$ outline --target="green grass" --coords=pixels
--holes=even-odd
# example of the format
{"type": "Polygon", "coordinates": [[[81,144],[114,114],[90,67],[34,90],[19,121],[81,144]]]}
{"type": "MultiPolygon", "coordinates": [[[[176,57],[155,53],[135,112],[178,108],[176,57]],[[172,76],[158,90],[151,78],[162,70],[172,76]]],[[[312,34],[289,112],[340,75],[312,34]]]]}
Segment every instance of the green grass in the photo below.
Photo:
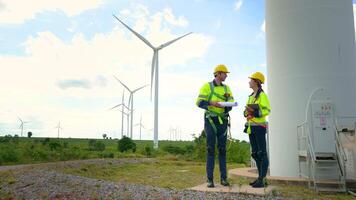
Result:
{"type": "Polygon", "coordinates": [[[351,195],[342,193],[328,193],[322,192],[318,193],[313,190],[306,187],[300,186],[296,186],[280,184],[279,186],[278,184],[277,195],[279,196],[292,199],[311,200],[355,200],[356,198],[351,195]]]}
{"type": "MultiPolygon", "coordinates": [[[[79,168],[69,168],[59,169],[61,172],[98,179],[108,180],[116,182],[124,182],[133,183],[156,186],[165,188],[180,189],[189,188],[206,182],[205,167],[205,163],[201,162],[179,161],[159,159],[152,163],[126,164],[118,166],[110,165],[103,166],[90,164],[83,165],[79,168]]],[[[220,182],[219,177],[218,167],[216,167],[214,175],[216,182],[220,182]]],[[[228,164],[229,169],[238,167],[243,165],[232,164],[228,164]]]]}

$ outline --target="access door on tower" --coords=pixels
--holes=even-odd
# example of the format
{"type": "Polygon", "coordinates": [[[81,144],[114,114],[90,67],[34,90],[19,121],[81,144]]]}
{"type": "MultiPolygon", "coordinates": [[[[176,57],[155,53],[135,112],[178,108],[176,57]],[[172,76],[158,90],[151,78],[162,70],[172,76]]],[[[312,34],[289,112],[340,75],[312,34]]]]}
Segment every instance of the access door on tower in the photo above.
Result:
{"type": "Polygon", "coordinates": [[[335,135],[334,110],[333,105],[331,101],[313,101],[311,110],[312,114],[312,122],[311,126],[312,134],[312,138],[314,145],[314,149],[315,153],[335,153],[335,135]]]}

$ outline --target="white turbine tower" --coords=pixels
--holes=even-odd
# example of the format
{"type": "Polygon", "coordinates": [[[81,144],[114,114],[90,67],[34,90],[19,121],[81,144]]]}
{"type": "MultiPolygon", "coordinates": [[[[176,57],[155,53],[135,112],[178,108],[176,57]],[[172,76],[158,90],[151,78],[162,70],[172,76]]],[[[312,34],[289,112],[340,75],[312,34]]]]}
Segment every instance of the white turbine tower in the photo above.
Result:
{"type": "Polygon", "coordinates": [[[64,128],[61,127],[60,120],[58,124],[55,128],[56,128],[58,132],[57,133],[57,137],[59,138],[61,128],[62,129],[64,128]]]}
{"type": "Polygon", "coordinates": [[[145,128],[142,123],[142,115],[140,118],[140,123],[135,125],[135,126],[139,126],[140,130],[140,134],[139,139],[141,140],[142,127],[143,128],[145,128]]]}
{"type": "Polygon", "coordinates": [[[132,90],[122,82],[116,77],[114,75],[114,78],[118,81],[128,90],[130,94],[128,106],[131,106],[130,112],[131,116],[130,131],[130,138],[132,139],[133,123],[133,97],[134,93],[144,88],[145,87],[149,85],[145,85],[133,90],[132,90]]]}
{"type": "Polygon", "coordinates": [[[123,90],[122,98],[122,102],[119,104],[111,108],[112,109],[116,108],[117,107],[121,106],[121,115],[122,113],[121,118],[121,139],[123,136],[123,131],[124,115],[124,109],[126,108],[127,110],[131,110],[128,108],[129,107],[125,105],[124,100],[124,92],[123,90]]]}
{"type": "Polygon", "coordinates": [[[125,115],[126,115],[127,119],[127,137],[129,137],[129,129],[130,125],[129,127],[129,122],[130,110],[128,110],[129,112],[127,113],[123,111],[119,110],[119,111],[125,115]]]}
{"type": "Polygon", "coordinates": [[[115,105],[115,106],[111,108],[111,110],[121,106],[121,110],[118,110],[122,113],[122,117],[121,130],[122,130],[121,139],[123,136],[123,125],[124,115],[128,116],[127,117],[127,136],[129,136],[129,118],[130,112],[131,110],[123,103],[119,103],[121,104],[115,105]],[[128,111],[128,112],[127,114],[124,110],[125,107],[128,111]]]}
{"type": "Polygon", "coordinates": [[[23,121],[19,116],[18,118],[21,123],[19,127],[21,130],[21,138],[23,136],[23,132],[24,126],[25,123],[29,123],[25,121],[23,121]]]}
{"type": "Polygon", "coordinates": [[[154,104],[154,148],[158,148],[158,98],[159,78],[159,71],[158,54],[159,50],[160,50],[166,47],[180,39],[192,33],[192,32],[186,34],[182,36],[170,41],[160,45],[161,46],[155,47],[149,42],[149,41],[139,34],[132,29],[118,18],[114,15],[113,15],[117,20],[134,34],[153,50],[154,54],[153,55],[151,70],[151,96],[152,98],[153,77],[155,78],[154,85],[155,85],[154,104]]]}

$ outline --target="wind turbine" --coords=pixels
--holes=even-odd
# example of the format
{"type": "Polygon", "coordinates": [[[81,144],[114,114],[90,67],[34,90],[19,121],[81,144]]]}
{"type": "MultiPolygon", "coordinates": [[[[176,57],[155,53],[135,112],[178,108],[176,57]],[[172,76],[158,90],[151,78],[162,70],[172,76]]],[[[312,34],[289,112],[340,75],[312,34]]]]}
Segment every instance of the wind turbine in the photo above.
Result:
{"type": "Polygon", "coordinates": [[[149,85],[145,85],[140,87],[133,90],[129,90],[131,89],[127,86],[116,77],[114,76],[115,79],[121,83],[121,85],[122,85],[129,91],[130,95],[129,99],[129,103],[128,103],[131,107],[130,112],[131,110],[131,115],[130,132],[130,138],[132,139],[133,123],[133,97],[134,93],[142,89],[147,86],[149,85]]]}
{"type": "Polygon", "coordinates": [[[169,140],[172,141],[173,141],[173,137],[174,139],[173,134],[173,130],[172,126],[170,126],[169,131],[169,136],[170,134],[169,140]]]}
{"type": "Polygon", "coordinates": [[[23,132],[24,126],[25,123],[29,123],[25,121],[23,121],[19,116],[18,118],[21,123],[19,127],[21,130],[21,138],[23,136],[23,132]]]}
{"type": "Polygon", "coordinates": [[[60,124],[60,120],[58,124],[55,128],[57,128],[58,132],[58,136],[57,136],[59,140],[59,134],[61,129],[63,129],[60,124]]]}
{"type": "Polygon", "coordinates": [[[122,114],[122,129],[121,127],[122,131],[121,138],[123,137],[123,123],[124,115],[128,116],[127,117],[127,136],[129,136],[129,121],[130,109],[124,104],[121,103],[111,108],[111,110],[116,108],[122,106],[122,108],[123,109],[119,110],[122,114]],[[128,112],[127,114],[124,110],[125,107],[128,111],[128,112]]]}
{"type": "MultiPolygon", "coordinates": [[[[125,115],[126,115],[127,119],[127,137],[129,137],[129,120],[130,112],[127,113],[123,111],[119,110],[119,111],[125,115]]],[[[130,111],[129,109],[128,111],[130,111]]]]}
{"type": "Polygon", "coordinates": [[[110,109],[113,109],[120,106],[121,105],[121,112],[122,110],[121,114],[122,112],[121,123],[121,139],[123,136],[123,130],[124,116],[124,112],[123,112],[126,107],[127,110],[131,110],[125,105],[124,100],[124,90],[122,96],[122,100],[121,104],[115,105],[117,106],[115,106],[110,109]]]}
{"type": "Polygon", "coordinates": [[[140,123],[135,125],[135,126],[139,126],[140,128],[140,137],[139,137],[141,141],[141,132],[142,128],[145,128],[142,123],[142,115],[140,118],[140,123]]]}
{"type": "Polygon", "coordinates": [[[148,40],[132,29],[122,21],[114,15],[113,15],[117,20],[134,34],[153,50],[153,56],[151,70],[151,100],[152,98],[153,78],[154,76],[155,80],[154,85],[155,85],[154,104],[154,148],[158,149],[158,98],[159,78],[159,67],[158,56],[159,50],[160,50],[166,47],[180,39],[192,33],[192,32],[186,34],[173,40],[164,43],[157,47],[154,47],[148,40]]]}

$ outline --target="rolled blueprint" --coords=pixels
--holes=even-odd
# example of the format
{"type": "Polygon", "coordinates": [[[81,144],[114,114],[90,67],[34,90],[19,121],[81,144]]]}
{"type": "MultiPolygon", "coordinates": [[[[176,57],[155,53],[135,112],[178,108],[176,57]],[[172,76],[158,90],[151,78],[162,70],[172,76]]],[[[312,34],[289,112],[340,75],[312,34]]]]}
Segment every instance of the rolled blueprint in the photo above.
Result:
{"type": "Polygon", "coordinates": [[[223,107],[233,107],[238,106],[238,103],[236,102],[217,102],[223,107]]]}

